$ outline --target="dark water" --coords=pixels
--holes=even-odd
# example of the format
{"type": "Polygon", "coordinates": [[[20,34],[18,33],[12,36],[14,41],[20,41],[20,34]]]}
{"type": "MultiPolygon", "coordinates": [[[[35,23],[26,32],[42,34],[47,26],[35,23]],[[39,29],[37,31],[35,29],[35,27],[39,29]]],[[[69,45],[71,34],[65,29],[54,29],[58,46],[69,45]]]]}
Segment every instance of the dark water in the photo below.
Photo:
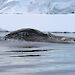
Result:
{"type": "MultiPolygon", "coordinates": [[[[60,44],[44,43],[40,43],[34,42],[36,43],[30,42],[17,41],[13,40],[9,40],[7,41],[0,41],[0,75],[75,75],[75,44],[60,44]]],[[[74,33],[73,36],[75,35],[74,33]]]]}

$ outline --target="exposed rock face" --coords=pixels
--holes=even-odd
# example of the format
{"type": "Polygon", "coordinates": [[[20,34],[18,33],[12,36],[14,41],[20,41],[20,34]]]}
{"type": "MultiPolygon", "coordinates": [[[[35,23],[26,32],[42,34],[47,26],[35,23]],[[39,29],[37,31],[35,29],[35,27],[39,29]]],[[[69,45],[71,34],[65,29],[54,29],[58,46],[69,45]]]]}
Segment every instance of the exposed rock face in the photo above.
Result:
{"type": "Polygon", "coordinates": [[[37,30],[28,28],[29,29],[23,29],[12,32],[4,37],[6,38],[4,39],[16,39],[28,41],[39,42],[46,42],[59,43],[65,43],[69,41],[64,41],[64,39],[62,39],[63,37],[56,36],[50,33],[46,34],[37,30]]]}
{"type": "Polygon", "coordinates": [[[10,33],[11,34],[6,35],[5,39],[6,38],[13,39],[11,38],[16,39],[17,39],[29,41],[43,41],[48,38],[48,35],[43,33],[44,32],[37,31],[39,30],[29,29],[20,29],[22,30],[18,30],[10,33]]]}

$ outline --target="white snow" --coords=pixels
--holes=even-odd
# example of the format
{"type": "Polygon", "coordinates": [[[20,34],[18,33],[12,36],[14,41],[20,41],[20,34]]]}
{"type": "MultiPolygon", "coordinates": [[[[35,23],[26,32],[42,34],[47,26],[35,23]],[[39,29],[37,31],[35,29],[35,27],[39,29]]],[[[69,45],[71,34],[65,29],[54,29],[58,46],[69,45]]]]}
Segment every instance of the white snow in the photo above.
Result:
{"type": "Polygon", "coordinates": [[[17,30],[23,28],[32,28],[37,29],[41,31],[53,31],[57,32],[55,31],[67,32],[65,31],[70,32],[75,32],[75,15],[74,14],[70,14],[66,15],[67,14],[62,14],[56,15],[58,14],[53,15],[41,14],[43,15],[39,14],[18,14],[20,15],[16,14],[3,14],[1,15],[0,16],[0,28],[5,29],[10,31],[15,30],[17,30]]]}
{"type": "Polygon", "coordinates": [[[37,14],[35,13],[40,14],[66,14],[75,13],[75,0],[0,0],[0,13],[34,13],[37,14]]]}
{"type": "Polygon", "coordinates": [[[30,11],[35,13],[37,10],[38,13],[51,14],[55,14],[62,13],[60,14],[66,13],[64,14],[73,13],[75,12],[75,1],[71,1],[63,2],[65,1],[61,2],[63,1],[58,2],[54,2],[51,0],[39,0],[41,1],[37,0],[32,0],[30,6],[29,4],[29,9],[27,10],[31,10],[30,11]]]}

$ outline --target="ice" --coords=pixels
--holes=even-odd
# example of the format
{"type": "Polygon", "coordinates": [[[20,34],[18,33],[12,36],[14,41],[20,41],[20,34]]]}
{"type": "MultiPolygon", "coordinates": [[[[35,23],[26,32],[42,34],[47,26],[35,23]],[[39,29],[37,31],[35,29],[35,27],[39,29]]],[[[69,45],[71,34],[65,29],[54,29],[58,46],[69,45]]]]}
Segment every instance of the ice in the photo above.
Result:
{"type": "Polygon", "coordinates": [[[66,1],[68,2],[63,1],[57,2],[58,1],[54,2],[56,1],[53,2],[52,0],[40,0],[42,1],[36,0],[32,0],[32,1],[29,6],[29,9],[27,9],[34,13],[38,12],[37,13],[51,14],[59,14],[59,13],[63,14],[67,14],[74,13],[75,11],[75,1],[66,1]],[[34,6],[35,6],[35,7],[34,8],[34,6]]]}
{"type": "Polygon", "coordinates": [[[64,1],[60,0],[9,0],[11,1],[7,0],[0,0],[0,13],[32,13],[37,14],[35,13],[40,14],[74,14],[75,12],[75,1],[73,0],[62,0],[64,1]]]}

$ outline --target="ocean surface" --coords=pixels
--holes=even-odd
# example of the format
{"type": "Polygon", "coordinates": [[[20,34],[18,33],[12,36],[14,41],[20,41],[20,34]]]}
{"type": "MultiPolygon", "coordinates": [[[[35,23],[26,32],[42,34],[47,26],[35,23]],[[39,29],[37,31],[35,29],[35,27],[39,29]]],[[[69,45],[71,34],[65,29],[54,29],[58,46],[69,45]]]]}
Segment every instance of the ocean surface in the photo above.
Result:
{"type": "MultiPolygon", "coordinates": [[[[75,75],[75,44],[65,44],[49,43],[45,43],[39,42],[41,43],[35,42],[29,42],[17,40],[8,40],[6,41],[0,40],[0,75],[75,75]]],[[[75,34],[73,33],[69,33],[65,34],[61,33],[62,34],[54,34],[57,35],[62,35],[71,37],[75,37],[75,34]]],[[[2,37],[8,33],[0,33],[0,37],[2,37]]]]}

